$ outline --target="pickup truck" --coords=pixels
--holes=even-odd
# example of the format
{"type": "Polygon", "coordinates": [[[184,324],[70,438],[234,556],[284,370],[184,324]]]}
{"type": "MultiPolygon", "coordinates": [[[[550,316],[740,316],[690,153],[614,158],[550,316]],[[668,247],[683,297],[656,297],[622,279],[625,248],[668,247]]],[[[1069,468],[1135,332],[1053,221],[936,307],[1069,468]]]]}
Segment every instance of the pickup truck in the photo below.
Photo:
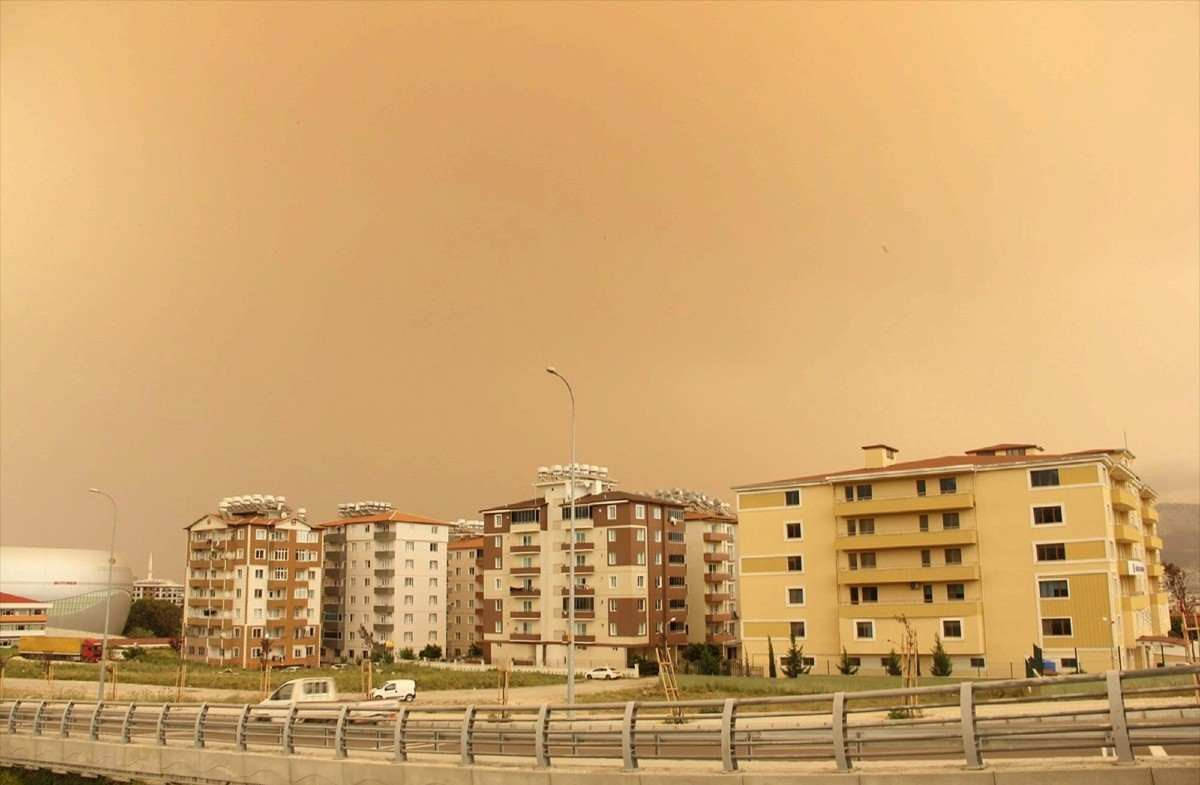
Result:
{"type": "Polygon", "coordinates": [[[400,705],[400,700],[377,699],[366,701],[340,699],[334,680],[328,677],[309,677],[288,681],[276,689],[269,697],[258,704],[258,708],[268,710],[255,713],[261,719],[272,719],[285,716],[292,706],[330,709],[328,720],[336,719],[336,711],[347,705],[356,710],[371,710],[355,714],[354,719],[373,719],[393,716],[400,705]]]}

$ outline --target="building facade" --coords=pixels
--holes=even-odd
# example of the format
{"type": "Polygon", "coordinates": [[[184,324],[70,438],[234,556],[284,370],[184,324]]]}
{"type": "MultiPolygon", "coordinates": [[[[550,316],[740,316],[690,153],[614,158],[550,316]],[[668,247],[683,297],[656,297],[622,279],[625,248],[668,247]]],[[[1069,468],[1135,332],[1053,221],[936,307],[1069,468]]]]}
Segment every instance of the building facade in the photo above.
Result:
{"type": "Polygon", "coordinates": [[[119,552],[111,569],[111,586],[109,580],[109,551],[96,549],[54,548],[14,546],[0,546],[0,591],[50,604],[46,627],[49,635],[78,636],[100,635],[106,627],[111,631],[124,629],[132,600],[132,572],[119,552]]]}
{"type": "Polygon", "coordinates": [[[360,660],[371,655],[372,647],[382,647],[396,656],[406,648],[418,654],[430,644],[446,649],[446,572],[448,523],[430,518],[396,511],[388,502],[358,502],[339,505],[339,518],[322,524],[325,534],[325,563],[323,656],[327,660],[360,660]]]}
{"type": "Polygon", "coordinates": [[[0,592],[0,646],[16,646],[22,637],[45,635],[46,626],[51,603],[11,594],[0,592]]]}
{"type": "Polygon", "coordinates": [[[687,644],[688,598],[684,509],[681,504],[615,490],[606,468],[589,465],[576,465],[574,493],[574,548],[570,538],[571,467],[540,467],[534,485],[539,494],[533,499],[484,509],[484,639],[490,644],[492,661],[565,666],[568,643],[569,595],[574,564],[576,666],[627,666],[634,656],[652,659],[656,647],[678,647],[687,644]]]}
{"type": "Polygon", "coordinates": [[[446,656],[452,658],[475,656],[487,657],[486,644],[483,638],[483,536],[467,536],[453,539],[449,543],[446,575],[447,593],[447,633],[446,656]],[[471,654],[473,646],[479,648],[479,654],[471,654]]]}
{"type": "Polygon", "coordinates": [[[308,523],[303,508],[293,512],[283,496],[255,495],[224,498],[217,513],[201,517],[188,526],[183,653],[189,660],[229,666],[258,667],[267,662],[274,666],[298,665],[311,668],[319,665],[322,531],[308,523]]]}
{"type": "Polygon", "coordinates": [[[184,601],[184,584],[164,579],[154,579],[153,574],[153,554],[149,556],[147,576],[142,579],[138,579],[133,582],[132,597],[134,601],[145,599],[170,602],[176,605],[182,606],[184,601]]]}
{"type": "Polygon", "coordinates": [[[1133,454],[1118,448],[1049,455],[1033,444],[999,444],[952,455],[899,463],[896,449],[883,444],[864,447],[866,462],[860,469],[737,486],[740,527],[741,638],[752,665],[766,666],[769,639],[778,658],[794,633],[815,673],[833,670],[843,650],[866,672],[881,672],[890,650],[901,651],[906,622],[916,631],[923,672],[928,673],[935,636],[943,642],[957,673],[1020,677],[1035,645],[1042,647],[1044,660],[1059,671],[1148,666],[1151,647],[1138,639],[1165,634],[1169,628],[1154,492],[1132,469],[1133,454]]]}
{"type": "Polygon", "coordinates": [[[689,610],[688,642],[714,645],[720,648],[725,659],[740,660],[740,635],[738,622],[737,539],[737,517],[720,512],[708,510],[687,510],[684,515],[687,552],[691,556],[687,561],[688,606],[689,610]]]}

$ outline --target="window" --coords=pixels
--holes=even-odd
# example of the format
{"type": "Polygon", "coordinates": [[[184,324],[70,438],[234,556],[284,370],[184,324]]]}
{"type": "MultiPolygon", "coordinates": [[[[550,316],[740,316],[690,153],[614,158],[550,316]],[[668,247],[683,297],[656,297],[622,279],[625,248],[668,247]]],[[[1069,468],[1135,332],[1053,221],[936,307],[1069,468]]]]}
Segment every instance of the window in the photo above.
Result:
{"type": "Polygon", "coordinates": [[[1072,635],[1072,624],[1070,618],[1065,617],[1061,618],[1042,618],[1042,632],[1044,636],[1068,636],[1072,635]]]}
{"type": "Polygon", "coordinates": [[[960,528],[960,522],[959,513],[956,512],[942,513],[942,527],[946,530],[956,530],[960,528]]]}
{"type": "Polygon", "coordinates": [[[872,569],[876,567],[876,552],[861,552],[859,555],[860,566],[865,569],[872,569]]]}
{"type": "Polygon", "coordinates": [[[790,623],[790,634],[796,638],[801,639],[806,638],[806,625],[805,621],[795,621],[790,623]]]}
{"type": "Polygon", "coordinates": [[[860,535],[873,535],[875,532],[874,519],[858,519],[858,531],[860,535]]]}
{"type": "Polygon", "coordinates": [[[618,635],[617,628],[617,623],[609,623],[609,634],[611,637],[615,637],[618,635]]]}
{"type": "Polygon", "coordinates": [[[616,520],[617,516],[617,505],[607,505],[607,519],[611,521],[616,520]]]}
{"type": "Polygon", "coordinates": [[[962,621],[957,619],[942,619],[942,637],[948,639],[960,639],[963,637],[962,626],[962,621]]]}
{"type": "Polygon", "coordinates": [[[1067,579],[1057,579],[1053,580],[1039,580],[1039,596],[1042,598],[1065,598],[1069,597],[1069,585],[1067,579]]]}
{"type": "Polygon", "coordinates": [[[646,555],[644,551],[638,551],[636,555],[636,563],[639,565],[646,565],[646,555]]]}
{"type": "Polygon", "coordinates": [[[931,550],[927,549],[923,549],[920,551],[921,565],[923,567],[931,567],[931,550]]]}
{"type": "Polygon", "coordinates": [[[860,588],[856,586],[849,587],[849,595],[851,604],[856,605],[860,603],[860,588]]]}
{"type": "Polygon", "coordinates": [[[536,509],[531,510],[519,510],[512,512],[512,523],[520,523],[539,522],[540,510],[536,509]]]}
{"type": "Polygon", "coordinates": [[[872,499],[872,486],[868,484],[863,484],[861,485],[857,485],[855,489],[857,500],[868,500],[872,499]]]}
{"type": "Polygon", "coordinates": [[[872,586],[865,586],[861,588],[861,601],[864,603],[878,603],[878,587],[872,586]]]}
{"type": "Polygon", "coordinates": [[[645,542],[646,538],[646,529],[642,528],[638,528],[636,531],[636,540],[639,542],[645,542]]]}
{"type": "Polygon", "coordinates": [[[803,555],[800,555],[787,556],[787,570],[793,572],[799,572],[803,571],[803,555]]]}
{"type": "Polygon", "coordinates": [[[258,560],[262,560],[266,558],[266,553],[265,549],[260,548],[254,550],[254,558],[258,560]]]}
{"type": "Polygon", "coordinates": [[[611,551],[607,555],[607,562],[609,566],[616,566],[616,553],[611,551]]]}
{"type": "Polygon", "coordinates": [[[607,531],[607,542],[616,542],[616,530],[613,528],[609,528],[607,531]]]}
{"type": "Polygon", "coordinates": [[[859,640],[873,640],[875,636],[874,622],[869,620],[859,620],[855,622],[855,638],[859,640]]]}
{"type": "Polygon", "coordinates": [[[1047,561],[1061,561],[1066,559],[1065,546],[1063,543],[1051,543],[1047,544],[1038,544],[1036,547],[1036,557],[1038,562],[1047,561]]]}
{"type": "Polygon", "coordinates": [[[635,519],[640,520],[645,520],[646,514],[645,516],[646,509],[644,504],[635,504],[635,519]]]}
{"type": "Polygon", "coordinates": [[[635,584],[637,588],[644,588],[645,584],[645,575],[637,575],[636,577],[635,584]]]}
{"type": "Polygon", "coordinates": [[[939,492],[942,494],[953,494],[957,492],[957,485],[955,477],[939,478],[939,492]]]}
{"type": "Polygon", "coordinates": [[[653,507],[653,520],[661,520],[662,516],[662,507],[653,507]]]}
{"type": "Polygon", "coordinates": [[[502,525],[503,517],[502,513],[495,513],[493,516],[493,527],[499,527],[502,525]]]}
{"type": "Polygon", "coordinates": [[[785,537],[788,539],[803,539],[803,526],[802,522],[790,522],[785,524],[785,537]]]}
{"type": "Polygon", "coordinates": [[[785,506],[800,506],[800,490],[790,490],[785,492],[785,506]]]}
{"type": "Polygon", "coordinates": [[[1033,509],[1033,520],[1035,525],[1047,525],[1060,524],[1064,522],[1063,511],[1061,505],[1053,505],[1049,506],[1035,506],[1033,509]]]}
{"type": "Polygon", "coordinates": [[[844,495],[845,501],[849,502],[854,500],[854,492],[852,486],[845,486],[843,490],[844,490],[844,495]]]}
{"type": "Polygon", "coordinates": [[[850,570],[858,570],[858,552],[850,552],[847,556],[850,570]]]}
{"type": "Polygon", "coordinates": [[[944,562],[948,565],[956,565],[962,563],[962,553],[961,548],[946,548],[944,551],[944,562]]]}
{"type": "Polygon", "coordinates": [[[1030,483],[1032,487],[1047,487],[1060,485],[1059,469],[1045,469],[1043,470],[1030,470],[1030,483]]]}
{"type": "Polygon", "coordinates": [[[803,587],[793,587],[787,589],[787,605],[804,605],[805,600],[803,587]]]}
{"type": "Polygon", "coordinates": [[[932,584],[923,584],[923,603],[933,603],[933,588],[932,584]]]}
{"type": "Polygon", "coordinates": [[[923,532],[929,531],[929,516],[926,514],[921,514],[919,517],[919,530],[923,532]]]}
{"type": "Polygon", "coordinates": [[[960,601],[965,599],[965,585],[961,583],[950,583],[946,585],[947,599],[953,601],[960,601]]]}
{"type": "Polygon", "coordinates": [[[1068,669],[1066,668],[1074,669],[1078,667],[1077,659],[1073,657],[1067,658],[1061,658],[1061,665],[1063,669],[1068,669]]]}
{"type": "Polygon", "coordinates": [[[970,667],[978,669],[986,668],[985,658],[981,657],[970,657],[970,667]]]}
{"type": "Polygon", "coordinates": [[[926,481],[923,479],[917,479],[916,482],[916,492],[917,496],[926,496],[926,481]]]}

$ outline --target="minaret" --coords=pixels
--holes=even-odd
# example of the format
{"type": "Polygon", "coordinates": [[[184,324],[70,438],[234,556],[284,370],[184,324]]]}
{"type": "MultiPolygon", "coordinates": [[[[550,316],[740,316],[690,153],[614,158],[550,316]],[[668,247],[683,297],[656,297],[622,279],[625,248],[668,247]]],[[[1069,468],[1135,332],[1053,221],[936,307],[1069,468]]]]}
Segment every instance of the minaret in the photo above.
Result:
{"type": "Polygon", "coordinates": [[[150,553],[148,563],[147,576],[147,580],[151,580],[153,576],[152,574],[153,568],[153,555],[154,554],[150,553]]]}

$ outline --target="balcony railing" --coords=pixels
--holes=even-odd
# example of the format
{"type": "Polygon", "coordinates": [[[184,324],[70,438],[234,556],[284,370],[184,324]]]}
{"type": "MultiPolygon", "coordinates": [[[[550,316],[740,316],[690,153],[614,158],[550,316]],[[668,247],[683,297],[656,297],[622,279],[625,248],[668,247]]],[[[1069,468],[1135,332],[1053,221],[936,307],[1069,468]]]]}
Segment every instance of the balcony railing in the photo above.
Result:
{"type": "Polygon", "coordinates": [[[921,496],[910,496],[890,498],[873,498],[868,500],[848,501],[834,501],[834,515],[840,517],[870,517],[891,514],[949,511],[967,509],[974,507],[974,497],[972,492],[937,494],[921,496]]]}

